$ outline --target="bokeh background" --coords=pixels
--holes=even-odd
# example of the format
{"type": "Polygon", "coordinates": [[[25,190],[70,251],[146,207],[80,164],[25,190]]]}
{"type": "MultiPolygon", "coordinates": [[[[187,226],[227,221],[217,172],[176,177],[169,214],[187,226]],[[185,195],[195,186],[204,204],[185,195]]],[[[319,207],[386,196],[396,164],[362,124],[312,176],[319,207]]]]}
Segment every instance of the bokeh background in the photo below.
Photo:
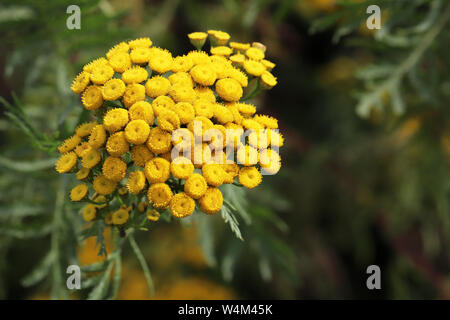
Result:
{"type": "MultiPolygon", "coordinates": [[[[355,112],[360,93],[377,85],[364,80],[364,68],[370,65],[390,65],[392,70],[415,50],[415,42],[402,47],[378,42],[375,33],[364,27],[366,1],[344,1],[363,5],[341,16],[349,7],[332,0],[295,0],[155,1],[151,0],[51,1],[5,1],[0,4],[0,95],[14,107],[20,105],[27,120],[36,131],[27,134],[28,127],[20,129],[2,105],[0,122],[0,299],[85,298],[84,290],[73,293],[64,292],[65,268],[68,262],[85,265],[99,260],[94,237],[78,242],[77,233],[83,225],[76,208],[68,204],[68,191],[75,181],[58,176],[53,168],[55,155],[38,149],[50,139],[63,139],[70,135],[80,115],[80,103],[70,90],[71,81],[85,63],[102,55],[117,42],[148,35],[156,45],[170,49],[174,54],[183,54],[193,49],[185,35],[190,32],[217,29],[228,32],[234,41],[261,42],[267,46],[266,57],[277,64],[273,72],[279,85],[254,100],[259,112],[277,117],[286,140],[282,153],[283,166],[278,175],[264,177],[262,185],[245,195],[247,210],[254,223],[240,222],[244,242],[237,240],[219,217],[212,217],[216,224],[214,231],[198,225],[159,222],[147,232],[141,232],[137,238],[151,269],[156,289],[155,299],[355,299],[359,298],[408,299],[450,299],[450,260],[449,172],[450,140],[448,107],[450,99],[448,32],[448,23],[407,77],[401,91],[405,111],[401,115],[389,111],[389,93],[386,97],[386,106],[375,110],[365,119],[355,112]],[[77,3],[81,9],[81,30],[66,30],[67,6],[77,3]],[[368,290],[366,268],[373,263],[381,267],[382,290],[368,290]],[[58,254],[57,263],[46,263],[49,252],[58,254]],[[342,28],[342,22],[354,24],[352,29],[342,28]],[[344,37],[335,42],[337,30],[344,37]]],[[[129,248],[125,248],[119,299],[150,299],[142,270],[129,248]]],[[[380,6],[392,10],[383,13],[383,23],[393,28],[428,19],[427,12],[433,1],[423,1],[406,12],[397,1],[379,0],[380,6]]]]}

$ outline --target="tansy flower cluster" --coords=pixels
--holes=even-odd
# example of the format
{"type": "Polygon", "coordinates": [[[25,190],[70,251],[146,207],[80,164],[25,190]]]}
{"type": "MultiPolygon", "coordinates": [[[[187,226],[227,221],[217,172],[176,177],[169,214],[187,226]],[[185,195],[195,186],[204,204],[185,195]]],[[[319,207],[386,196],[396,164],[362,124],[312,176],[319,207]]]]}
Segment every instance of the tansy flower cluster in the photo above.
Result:
{"type": "Polygon", "coordinates": [[[122,226],[137,222],[134,212],[146,213],[146,220],[156,221],[164,210],[169,210],[173,216],[180,218],[190,216],[197,207],[206,214],[214,214],[221,210],[224,201],[220,186],[224,184],[233,184],[239,187],[253,188],[260,184],[263,174],[275,174],[282,167],[278,151],[285,141],[278,131],[278,121],[270,116],[256,114],[256,106],[241,101],[261,90],[272,88],[278,82],[271,72],[275,64],[266,59],[264,46],[259,43],[230,42],[230,37],[226,32],[211,30],[207,33],[195,32],[188,35],[191,43],[198,49],[181,56],[174,56],[168,50],[153,46],[149,37],[120,43],[109,50],[105,56],[88,63],[74,80],[71,88],[74,93],[79,94],[83,107],[91,111],[91,121],[78,126],[73,136],[65,140],[58,148],[61,155],[56,164],[58,173],[75,173],[80,183],[70,191],[70,200],[88,202],[81,213],[85,221],[102,220],[107,224],[122,226]],[[208,37],[212,45],[208,53],[201,50],[208,37]]]}

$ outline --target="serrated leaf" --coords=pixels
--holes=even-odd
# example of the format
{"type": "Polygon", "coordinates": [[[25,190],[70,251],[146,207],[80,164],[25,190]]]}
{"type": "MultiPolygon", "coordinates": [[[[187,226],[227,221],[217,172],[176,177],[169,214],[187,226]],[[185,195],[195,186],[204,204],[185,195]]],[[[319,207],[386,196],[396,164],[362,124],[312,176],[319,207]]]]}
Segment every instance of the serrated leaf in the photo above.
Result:
{"type": "Polygon", "coordinates": [[[240,240],[244,241],[241,232],[239,228],[239,224],[237,220],[231,211],[228,210],[226,206],[222,206],[221,211],[221,215],[225,222],[225,223],[229,224],[232,231],[236,236],[240,240]]]}

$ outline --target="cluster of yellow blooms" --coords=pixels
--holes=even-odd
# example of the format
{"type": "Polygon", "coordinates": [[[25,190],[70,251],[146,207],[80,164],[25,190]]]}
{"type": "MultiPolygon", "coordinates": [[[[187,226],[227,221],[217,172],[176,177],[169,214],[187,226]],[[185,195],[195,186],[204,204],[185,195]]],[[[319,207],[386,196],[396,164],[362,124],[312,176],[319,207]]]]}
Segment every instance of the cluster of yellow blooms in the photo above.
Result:
{"type": "Polygon", "coordinates": [[[221,210],[223,199],[219,186],[232,183],[253,189],[262,181],[262,173],[274,174],[281,168],[281,160],[277,151],[283,144],[283,137],[278,132],[278,120],[266,115],[255,115],[256,106],[239,101],[251,82],[257,90],[273,88],[277,80],[269,71],[276,65],[265,59],[265,48],[262,44],[229,42],[230,36],[225,32],[211,30],[207,33],[197,32],[187,35],[197,50],[176,58],[167,50],[152,46],[150,37],[120,43],[109,50],[104,57],[95,60],[84,66],[82,72],[74,79],[71,90],[80,95],[83,106],[92,112],[92,121],[78,126],[74,135],[63,142],[58,149],[61,155],[56,164],[58,173],[76,172],[76,178],[84,181],[71,190],[71,201],[89,201],[83,210],[83,217],[87,222],[103,218],[107,224],[123,225],[131,219],[132,206],[136,206],[139,212],[146,212],[149,220],[156,221],[162,211],[169,209],[174,217],[185,217],[191,215],[197,205],[204,213],[213,214],[221,210]],[[211,44],[210,54],[200,50],[209,36],[211,44]],[[199,138],[211,142],[185,145],[186,135],[191,142],[199,138]],[[188,156],[178,153],[187,149],[191,151],[188,156]],[[251,131],[243,140],[244,130],[251,131]],[[196,130],[198,123],[201,127],[200,131],[196,130]],[[216,129],[212,135],[209,129],[216,129]]]}

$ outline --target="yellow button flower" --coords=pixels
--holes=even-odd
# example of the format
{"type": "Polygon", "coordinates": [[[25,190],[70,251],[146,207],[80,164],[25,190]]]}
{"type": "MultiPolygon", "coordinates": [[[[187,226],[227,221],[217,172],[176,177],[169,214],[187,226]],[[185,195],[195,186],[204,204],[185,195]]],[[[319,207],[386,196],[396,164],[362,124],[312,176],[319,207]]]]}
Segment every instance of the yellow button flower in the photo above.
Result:
{"type": "Polygon", "coordinates": [[[88,72],[82,71],[84,72],[79,73],[75,79],[73,81],[71,86],[71,90],[76,94],[78,94],[84,91],[85,88],[89,85],[90,81],[90,75],[88,72]]]}
{"type": "Polygon", "coordinates": [[[213,110],[213,113],[214,117],[219,123],[224,124],[234,121],[234,117],[232,111],[228,108],[220,104],[215,103],[213,110]]]}
{"type": "Polygon", "coordinates": [[[270,89],[276,85],[277,83],[277,78],[273,76],[270,72],[266,71],[261,75],[260,79],[262,84],[263,89],[270,89]]]}
{"type": "Polygon", "coordinates": [[[155,183],[150,186],[147,194],[149,202],[152,203],[153,207],[157,209],[164,209],[168,208],[168,207],[173,195],[172,191],[168,185],[164,183],[155,183]]]}
{"type": "Polygon", "coordinates": [[[148,123],[143,120],[133,120],[129,122],[125,128],[125,136],[128,142],[134,144],[142,144],[146,142],[150,132],[150,128],[148,124],[148,123]]]}
{"type": "Polygon", "coordinates": [[[262,180],[262,176],[258,169],[254,167],[244,167],[240,169],[238,179],[239,177],[239,182],[245,187],[250,189],[254,188],[260,184],[262,180]]]}
{"type": "Polygon", "coordinates": [[[161,76],[154,76],[146,82],[145,86],[146,92],[147,95],[152,98],[155,98],[159,96],[163,96],[167,94],[168,93],[171,86],[171,85],[170,81],[166,78],[161,76]]]}
{"type": "Polygon", "coordinates": [[[207,99],[203,98],[198,98],[193,104],[193,106],[195,111],[195,115],[198,116],[202,116],[208,118],[212,118],[214,110],[213,105],[214,104],[207,99]]]}
{"type": "Polygon", "coordinates": [[[114,70],[115,72],[122,73],[131,68],[132,63],[131,60],[130,55],[126,52],[118,52],[114,54],[109,58],[109,62],[111,66],[114,70]]]}
{"type": "Polygon", "coordinates": [[[138,101],[144,101],[145,99],[145,87],[142,85],[134,83],[135,84],[129,84],[126,88],[125,92],[123,96],[123,102],[127,108],[128,108],[138,101]]]}
{"type": "Polygon", "coordinates": [[[95,149],[91,149],[84,153],[81,160],[82,167],[85,168],[89,169],[95,167],[101,160],[101,155],[99,150],[95,149]]]}
{"type": "Polygon", "coordinates": [[[170,97],[166,96],[160,96],[153,100],[152,105],[153,111],[155,116],[159,116],[159,111],[161,110],[168,109],[172,109],[175,105],[175,103],[170,97]]]}
{"type": "Polygon", "coordinates": [[[243,94],[243,90],[242,87],[238,81],[230,78],[225,78],[227,79],[221,79],[217,81],[216,86],[216,91],[219,96],[223,99],[227,101],[234,102],[239,101],[243,94]]]}
{"type": "Polygon", "coordinates": [[[85,168],[84,167],[80,169],[76,174],[76,176],[78,180],[82,180],[86,179],[89,176],[90,170],[91,169],[85,168]]]}
{"type": "Polygon", "coordinates": [[[235,163],[226,163],[228,164],[223,164],[222,166],[225,172],[224,179],[224,184],[229,184],[233,183],[235,178],[239,173],[239,166],[235,163]]]}
{"type": "Polygon", "coordinates": [[[112,156],[119,157],[123,155],[129,151],[129,144],[126,139],[123,131],[119,131],[111,135],[108,139],[106,145],[106,149],[108,153],[112,156]]]}
{"type": "Polygon", "coordinates": [[[265,127],[271,129],[277,129],[278,127],[278,120],[272,117],[265,115],[255,115],[253,119],[261,124],[265,127]]]}
{"type": "Polygon", "coordinates": [[[149,60],[149,67],[154,71],[161,74],[171,70],[173,62],[173,58],[171,53],[169,51],[162,49],[158,48],[154,48],[155,50],[153,51],[149,60]]]}
{"type": "Polygon", "coordinates": [[[127,43],[123,42],[121,42],[110,49],[106,54],[107,59],[111,62],[111,58],[117,54],[122,53],[128,53],[129,49],[129,45],[127,43]]]}
{"type": "Polygon", "coordinates": [[[187,72],[193,67],[194,63],[191,57],[186,55],[182,55],[184,56],[180,56],[173,58],[173,61],[171,71],[175,73],[183,72],[187,72]]]}
{"type": "Polygon", "coordinates": [[[81,99],[83,106],[88,110],[95,110],[101,107],[103,103],[103,100],[102,91],[100,87],[95,85],[90,85],[83,91],[81,99]]]}
{"type": "Polygon", "coordinates": [[[171,147],[171,135],[170,133],[163,130],[159,127],[155,127],[150,130],[150,132],[146,145],[150,151],[157,154],[161,154],[170,151],[171,147]]]}
{"type": "Polygon", "coordinates": [[[194,32],[187,35],[192,45],[198,49],[199,51],[204,44],[208,35],[204,32],[194,32]]]}
{"type": "Polygon", "coordinates": [[[153,125],[154,121],[154,116],[153,109],[151,104],[145,101],[139,101],[132,105],[129,110],[129,116],[131,120],[142,120],[146,121],[149,125],[153,125]]]}
{"type": "Polygon", "coordinates": [[[91,81],[96,84],[103,84],[105,83],[113,77],[114,73],[114,71],[112,67],[107,64],[101,64],[96,66],[95,66],[92,71],[90,77],[91,81]]]}
{"type": "Polygon", "coordinates": [[[94,126],[98,125],[99,124],[95,121],[91,121],[93,122],[84,123],[79,125],[76,129],[76,134],[81,137],[84,137],[89,136],[94,126]]]}
{"type": "Polygon", "coordinates": [[[146,181],[145,175],[143,171],[135,171],[131,173],[130,174],[127,180],[127,187],[130,193],[138,195],[145,187],[146,181]]]}
{"type": "Polygon", "coordinates": [[[82,183],[76,186],[71,190],[70,197],[72,201],[80,201],[87,195],[88,191],[88,187],[86,184],[82,183]]]}
{"type": "Polygon", "coordinates": [[[146,80],[148,76],[148,74],[147,70],[141,67],[137,66],[135,66],[123,72],[122,77],[123,82],[127,84],[140,83],[146,80]]]}
{"type": "Polygon", "coordinates": [[[125,224],[128,221],[129,217],[129,213],[127,209],[121,208],[116,211],[112,213],[112,223],[115,225],[121,225],[125,224]]]}
{"type": "Polygon", "coordinates": [[[131,148],[131,157],[135,165],[140,167],[144,167],[147,162],[154,158],[154,156],[152,152],[148,149],[146,145],[136,145],[131,148]]]}
{"type": "Polygon", "coordinates": [[[148,63],[151,55],[151,51],[150,48],[141,47],[137,47],[137,48],[131,50],[130,55],[131,60],[133,63],[140,64],[144,64],[148,63]]]}
{"type": "Polygon", "coordinates": [[[195,201],[185,193],[183,192],[177,194],[173,196],[170,202],[170,210],[173,216],[178,217],[176,218],[181,218],[189,216],[194,212],[195,206],[195,201]]]}
{"type": "Polygon", "coordinates": [[[105,144],[106,140],[106,133],[105,129],[103,125],[96,125],[92,130],[88,140],[88,143],[95,149],[99,148],[105,144]]]}
{"type": "Polygon", "coordinates": [[[119,99],[124,93],[126,88],[125,84],[122,80],[118,79],[111,79],[106,82],[102,88],[102,95],[104,100],[112,101],[115,100],[119,99]]]}
{"type": "Polygon", "coordinates": [[[84,208],[82,214],[83,219],[87,222],[93,221],[96,217],[96,213],[97,209],[95,205],[91,204],[87,204],[84,208]]]}
{"type": "Polygon", "coordinates": [[[78,136],[78,135],[74,135],[64,140],[60,146],[58,146],[58,151],[63,154],[68,152],[71,151],[76,148],[81,141],[81,137],[78,136]]]}
{"type": "Polygon", "coordinates": [[[129,47],[132,49],[140,47],[147,48],[151,46],[152,44],[152,42],[150,38],[148,37],[142,37],[144,38],[139,38],[128,42],[129,47]]]}
{"type": "Polygon", "coordinates": [[[88,142],[83,142],[77,146],[74,151],[77,155],[77,156],[81,158],[84,154],[92,148],[89,144],[88,142]]]}
{"type": "Polygon", "coordinates": [[[194,108],[191,103],[185,102],[179,102],[174,106],[174,110],[178,116],[179,120],[180,120],[180,124],[187,124],[193,120],[195,116],[195,112],[194,108]]]}
{"type": "Polygon", "coordinates": [[[180,128],[180,120],[176,112],[175,112],[171,110],[165,110],[162,112],[160,112],[158,119],[158,127],[168,132],[172,132],[177,129],[180,128]]]}
{"type": "Polygon", "coordinates": [[[248,43],[231,42],[230,41],[229,46],[237,51],[246,51],[249,47],[250,49],[250,44],[248,43]]]}
{"type": "Polygon", "coordinates": [[[55,167],[58,173],[66,173],[72,170],[72,168],[76,165],[77,157],[75,153],[73,152],[69,152],[64,154],[56,161],[55,167]]]}
{"type": "Polygon", "coordinates": [[[246,72],[251,75],[260,77],[266,69],[263,64],[257,61],[251,60],[245,60],[243,64],[243,66],[246,72]]]}
{"type": "Polygon", "coordinates": [[[265,56],[264,52],[260,49],[255,47],[251,47],[247,49],[245,53],[247,57],[253,60],[258,61],[262,60],[265,56]]]}
{"type": "Polygon", "coordinates": [[[171,162],[170,167],[171,172],[174,177],[181,179],[188,179],[188,178],[194,171],[194,167],[190,159],[183,157],[177,157],[171,162]]]}
{"type": "Polygon", "coordinates": [[[255,165],[258,161],[258,155],[259,157],[258,151],[254,148],[250,146],[246,145],[239,148],[237,152],[237,163],[246,166],[250,166],[255,165]]]}
{"type": "Polygon", "coordinates": [[[179,83],[175,83],[177,84],[172,85],[169,91],[169,94],[175,102],[192,102],[195,100],[196,96],[195,92],[192,87],[179,83]]]}
{"type": "Polygon", "coordinates": [[[96,192],[101,195],[108,195],[114,192],[115,188],[116,190],[117,183],[108,179],[105,176],[101,175],[100,176],[96,176],[93,181],[93,187],[96,192]]]}
{"type": "Polygon", "coordinates": [[[193,173],[187,178],[185,183],[184,186],[184,192],[192,198],[194,199],[198,199],[204,195],[207,189],[207,183],[204,177],[201,175],[197,173],[193,173]]]}
{"type": "Polygon", "coordinates": [[[220,165],[216,163],[208,163],[202,166],[202,174],[206,181],[208,185],[212,186],[217,187],[223,184],[225,173],[221,165],[220,165]]]}
{"type": "Polygon", "coordinates": [[[190,74],[195,82],[203,86],[209,86],[213,85],[217,78],[216,72],[213,69],[211,64],[201,64],[195,66],[190,70],[190,74]]]}
{"type": "Polygon", "coordinates": [[[169,76],[168,80],[172,85],[174,84],[178,84],[190,87],[191,88],[195,87],[194,86],[194,82],[190,74],[186,72],[176,72],[169,76]]]}
{"type": "Polygon", "coordinates": [[[223,202],[223,196],[219,189],[212,187],[211,187],[207,189],[205,193],[198,201],[199,206],[202,211],[208,214],[213,214],[217,213],[221,209],[223,202]]]}
{"type": "Polygon", "coordinates": [[[144,172],[147,179],[150,183],[162,183],[166,181],[170,176],[170,162],[165,159],[158,157],[148,161],[145,165],[144,172]]]}
{"type": "Polygon", "coordinates": [[[222,56],[227,56],[231,55],[232,51],[232,49],[226,46],[215,46],[217,47],[212,47],[210,51],[212,53],[210,54],[222,56]]]}
{"type": "Polygon", "coordinates": [[[110,156],[106,158],[103,164],[102,168],[102,172],[104,176],[108,179],[112,181],[117,182],[121,181],[125,176],[127,168],[127,166],[125,162],[119,158],[110,156]]]}
{"type": "Polygon", "coordinates": [[[103,127],[110,132],[116,132],[120,130],[128,124],[129,119],[129,115],[127,110],[122,108],[113,108],[115,109],[110,109],[106,114],[103,119],[103,127]]]}

